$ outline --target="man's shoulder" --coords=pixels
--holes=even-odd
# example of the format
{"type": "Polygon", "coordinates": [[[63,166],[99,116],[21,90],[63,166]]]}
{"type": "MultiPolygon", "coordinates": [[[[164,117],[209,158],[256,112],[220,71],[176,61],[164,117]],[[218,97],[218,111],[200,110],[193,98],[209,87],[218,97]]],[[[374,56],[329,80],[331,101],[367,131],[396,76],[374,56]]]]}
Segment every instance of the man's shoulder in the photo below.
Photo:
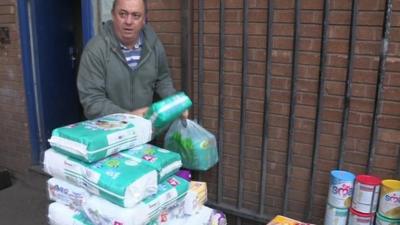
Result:
{"type": "Polygon", "coordinates": [[[105,47],[107,44],[106,38],[102,35],[98,34],[96,35],[90,39],[86,46],[86,48],[90,48],[90,49],[94,48],[95,49],[101,47],[105,47]]]}
{"type": "Polygon", "coordinates": [[[159,42],[159,39],[156,33],[153,28],[150,24],[146,24],[143,29],[144,35],[145,35],[145,39],[147,42],[152,44],[153,46],[158,40],[159,42]]]}

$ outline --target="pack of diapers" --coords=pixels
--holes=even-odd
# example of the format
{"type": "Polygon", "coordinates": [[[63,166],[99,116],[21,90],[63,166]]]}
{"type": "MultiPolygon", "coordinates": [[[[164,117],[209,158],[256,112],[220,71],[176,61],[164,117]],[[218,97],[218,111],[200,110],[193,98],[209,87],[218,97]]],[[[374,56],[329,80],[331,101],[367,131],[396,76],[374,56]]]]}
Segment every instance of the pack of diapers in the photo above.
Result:
{"type": "Polygon", "coordinates": [[[109,115],[99,118],[93,120],[89,120],[54,129],[49,142],[52,148],[58,151],[78,159],[88,162],[94,162],[120,151],[140,145],[148,142],[151,140],[152,132],[152,126],[151,121],[135,115],[118,113],[109,115]]]}
{"type": "Polygon", "coordinates": [[[99,196],[120,206],[125,207],[132,207],[147,197],[157,192],[158,180],[158,175],[155,169],[147,165],[129,157],[125,157],[118,153],[94,163],[85,163],[74,158],[57,152],[52,149],[45,150],[44,161],[44,171],[55,177],[65,180],[83,188],[93,194],[99,196]]]}
{"type": "Polygon", "coordinates": [[[75,209],[73,209],[61,203],[57,202],[54,202],[49,205],[48,212],[49,225],[94,225],[85,215],[83,212],[75,209]]]}
{"type": "Polygon", "coordinates": [[[159,183],[163,181],[167,178],[174,174],[179,170],[182,165],[181,158],[179,154],[174,152],[169,151],[150,144],[145,144],[130,149],[126,151],[119,153],[123,156],[127,158],[131,158],[132,160],[136,160],[153,168],[156,169],[159,175],[159,183]]]}
{"type": "Polygon", "coordinates": [[[149,108],[147,112],[145,113],[144,118],[151,120],[153,127],[155,132],[158,133],[162,131],[168,127],[175,119],[179,118],[184,111],[191,107],[192,103],[190,99],[184,92],[179,92],[175,94],[152,104],[149,108]]]}
{"type": "Polygon", "coordinates": [[[82,188],[72,184],[66,181],[54,177],[47,180],[47,187],[49,199],[63,204],[73,209],[80,210],[82,211],[84,203],[88,200],[90,196],[89,192],[82,188]]]}
{"type": "Polygon", "coordinates": [[[159,185],[159,189],[157,193],[145,199],[134,207],[132,208],[123,208],[107,201],[96,196],[92,196],[84,205],[84,212],[93,223],[97,225],[119,224],[130,225],[137,225],[154,224],[159,217],[160,211],[165,207],[169,207],[184,198],[189,186],[187,181],[179,177],[172,176],[159,185]]]}
{"type": "Polygon", "coordinates": [[[193,215],[198,213],[206,202],[207,200],[207,184],[204,182],[195,181],[191,181],[189,190],[185,198],[184,205],[184,213],[187,215],[193,215]]]}

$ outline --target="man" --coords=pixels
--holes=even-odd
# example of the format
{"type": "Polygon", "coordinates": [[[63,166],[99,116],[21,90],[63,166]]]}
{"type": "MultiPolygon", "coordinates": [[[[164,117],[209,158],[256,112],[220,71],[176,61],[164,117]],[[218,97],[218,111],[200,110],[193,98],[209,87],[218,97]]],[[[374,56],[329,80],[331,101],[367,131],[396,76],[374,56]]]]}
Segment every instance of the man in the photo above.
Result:
{"type": "MultiPolygon", "coordinates": [[[[112,20],[105,23],[103,29],[100,34],[91,39],[85,48],[81,58],[77,82],[80,100],[83,107],[85,116],[90,119],[114,113],[130,113],[141,116],[146,112],[148,107],[153,101],[154,91],[162,98],[169,96],[176,92],[171,79],[164,47],[151,27],[145,23],[146,14],[145,5],[145,0],[114,0],[112,10],[112,20]]],[[[182,117],[187,118],[187,111],[182,117]]]]}

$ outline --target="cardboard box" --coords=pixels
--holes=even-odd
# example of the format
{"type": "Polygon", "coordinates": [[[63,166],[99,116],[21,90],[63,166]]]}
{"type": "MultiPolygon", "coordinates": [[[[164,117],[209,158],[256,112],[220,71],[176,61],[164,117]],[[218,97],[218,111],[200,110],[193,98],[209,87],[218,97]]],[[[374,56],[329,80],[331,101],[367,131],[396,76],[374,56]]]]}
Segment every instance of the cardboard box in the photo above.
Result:
{"type": "Polygon", "coordinates": [[[266,225],[312,225],[314,224],[305,223],[289,218],[284,216],[278,215],[271,221],[266,225]]]}

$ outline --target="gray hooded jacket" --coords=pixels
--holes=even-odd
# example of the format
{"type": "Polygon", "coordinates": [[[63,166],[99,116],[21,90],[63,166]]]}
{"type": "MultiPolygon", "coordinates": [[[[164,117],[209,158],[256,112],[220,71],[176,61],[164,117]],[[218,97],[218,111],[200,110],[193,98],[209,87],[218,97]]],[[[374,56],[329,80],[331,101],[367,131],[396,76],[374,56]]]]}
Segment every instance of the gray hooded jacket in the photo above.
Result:
{"type": "Polygon", "coordinates": [[[112,21],[108,21],[104,26],[100,34],[91,39],[83,51],[80,62],[77,83],[80,101],[83,107],[85,116],[90,119],[114,113],[128,112],[142,107],[149,106],[153,101],[154,91],[162,98],[166,97],[175,93],[176,91],[173,86],[164,47],[153,30],[149,25],[145,25],[143,29],[143,42],[140,62],[134,70],[129,67],[120,48],[120,44],[114,32],[113,28],[112,21]]]}

